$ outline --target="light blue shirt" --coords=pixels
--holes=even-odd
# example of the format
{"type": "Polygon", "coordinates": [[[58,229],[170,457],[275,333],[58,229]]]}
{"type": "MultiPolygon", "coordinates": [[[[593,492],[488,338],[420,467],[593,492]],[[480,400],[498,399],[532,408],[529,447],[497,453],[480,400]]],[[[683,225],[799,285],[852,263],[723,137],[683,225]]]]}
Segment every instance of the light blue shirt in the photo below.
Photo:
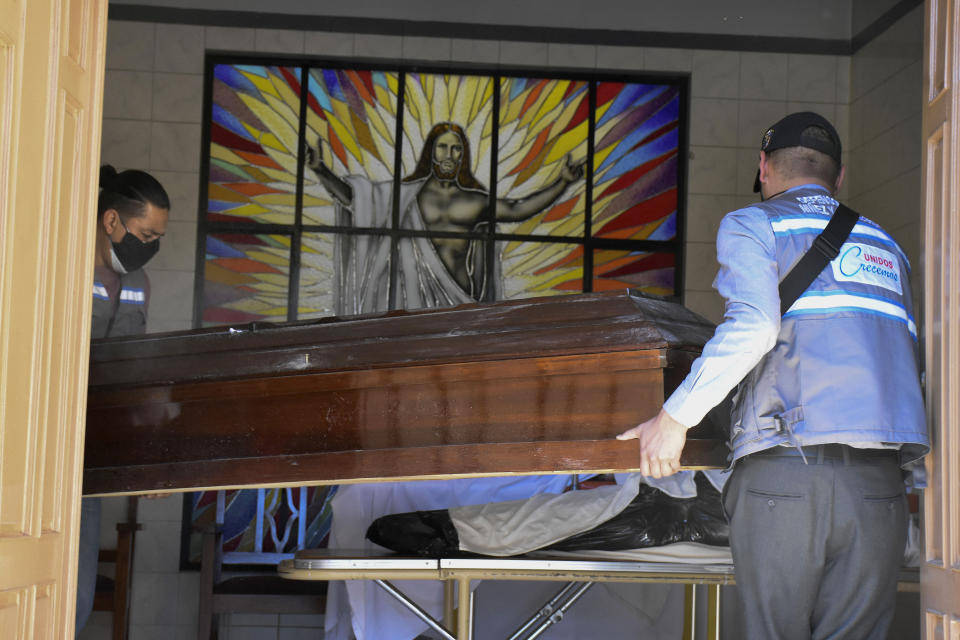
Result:
{"type": "Polygon", "coordinates": [[[720,403],[774,346],[780,326],[779,278],[774,234],[765,212],[756,208],[745,208],[726,215],[718,229],[717,256],[720,268],[712,286],[726,299],[725,318],[692,365],[689,374],[664,404],[664,411],[687,428],[697,425],[711,408],[720,403]]]}

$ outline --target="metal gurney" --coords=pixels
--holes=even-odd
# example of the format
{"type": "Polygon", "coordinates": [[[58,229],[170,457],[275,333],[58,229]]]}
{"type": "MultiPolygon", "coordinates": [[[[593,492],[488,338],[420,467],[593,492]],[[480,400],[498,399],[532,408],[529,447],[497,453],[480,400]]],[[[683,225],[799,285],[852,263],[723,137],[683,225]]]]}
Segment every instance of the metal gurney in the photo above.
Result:
{"type": "Polygon", "coordinates": [[[577,558],[571,554],[539,555],[506,558],[470,557],[433,559],[396,556],[352,555],[346,552],[317,549],[298,552],[295,558],[281,562],[278,570],[284,578],[306,580],[372,580],[447,640],[466,640],[471,639],[475,616],[474,594],[470,587],[471,580],[555,581],[564,583],[561,589],[535,612],[509,636],[511,640],[535,638],[562,619],[564,613],[594,584],[600,582],[629,582],[680,583],[685,585],[684,620],[684,638],[693,640],[698,626],[706,626],[708,638],[719,638],[719,586],[733,583],[733,565],[729,563],[700,563],[643,561],[605,557],[577,558]],[[444,582],[444,620],[436,620],[395,586],[393,580],[440,580],[444,582]],[[695,585],[706,585],[706,621],[697,615],[696,597],[705,595],[695,585]]]}

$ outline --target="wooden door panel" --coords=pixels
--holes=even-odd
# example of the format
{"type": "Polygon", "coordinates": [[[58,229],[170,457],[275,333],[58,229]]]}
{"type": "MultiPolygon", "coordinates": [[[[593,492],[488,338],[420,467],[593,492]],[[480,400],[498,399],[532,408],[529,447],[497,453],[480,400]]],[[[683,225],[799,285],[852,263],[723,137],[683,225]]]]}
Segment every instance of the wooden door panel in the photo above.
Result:
{"type": "Polygon", "coordinates": [[[0,630],[0,636],[17,639],[73,638],[81,457],[90,318],[94,212],[99,153],[107,0],[11,0],[0,4],[0,303],[0,630]]]}
{"type": "Polygon", "coordinates": [[[927,0],[925,17],[925,44],[923,128],[924,234],[924,333],[927,410],[933,449],[926,461],[928,486],[924,493],[925,560],[921,568],[922,620],[923,634],[926,639],[960,640],[960,376],[956,369],[960,356],[960,219],[958,215],[959,162],[960,142],[957,129],[960,94],[957,90],[958,74],[958,28],[960,24],[960,0],[927,0]]]}

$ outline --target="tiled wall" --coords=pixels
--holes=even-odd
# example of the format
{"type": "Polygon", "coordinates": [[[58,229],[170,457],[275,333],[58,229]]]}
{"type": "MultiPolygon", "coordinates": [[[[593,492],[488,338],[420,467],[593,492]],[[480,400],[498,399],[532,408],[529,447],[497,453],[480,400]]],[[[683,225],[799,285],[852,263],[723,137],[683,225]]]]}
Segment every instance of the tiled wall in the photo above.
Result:
{"type": "Polygon", "coordinates": [[[902,244],[913,266],[914,307],[919,309],[921,264],[921,135],[923,20],[924,9],[921,5],[855,54],[852,59],[850,110],[851,126],[849,140],[847,187],[851,207],[882,225],[902,244]]]}
{"type": "Polygon", "coordinates": [[[149,329],[154,332],[190,327],[195,244],[202,101],[203,49],[370,58],[466,62],[615,70],[691,73],[691,149],[689,171],[688,251],[686,269],[686,305],[717,321],[722,314],[720,301],[710,287],[714,274],[713,234],[722,212],[752,200],[751,187],[758,140],[764,128],[790,110],[809,107],[834,120],[845,138],[848,130],[849,58],[840,56],[755,53],[728,51],[638,48],[522,42],[480,41],[210,27],[111,21],[109,29],[102,159],[120,168],[142,167],[157,175],[174,199],[169,229],[160,253],[149,265],[153,294],[149,329]]]}
{"type": "MultiPolygon", "coordinates": [[[[154,332],[190,328],[191,321],[197,220],[204,50],[211,50],[401,60],[448,61],[531,66],[690,73],[691,101],[685,303],[716,322],[722,317],[722,302],[710,286],[716,272],[714,238],[722,214],[755,200],[752,188],[759,138],[766,127],[791,110],[817,110],[835,123],[844,141],[850,179],[841,195],[896,233],[914,257],[919,253],[919,130],[921,10],[917,10],[850,59],[845,56],[508,42],[195,26],[110,21],[108,37],[102,159],[120,169],[134,167],[150,171],[165,185],[172,199],[171,221],[161,250],[148,267],[153,290],[149,329],[154,332]]],[[[192,637],[196,623],[197,575],[177,571],[181,497],[140,502],[144,530],[138,535],[131,637],[139,639],[192,637]]],[[[231,616],[228,639],[287,640],[317,636],[318,620],[280,616],[231,616]]],[[[108,638],[109,616],[96,613],[81,637],[85,640],[108,638]]],[[[104,537],[109,541],[113,527],[109,513],[104,518],[104,537]]]]}

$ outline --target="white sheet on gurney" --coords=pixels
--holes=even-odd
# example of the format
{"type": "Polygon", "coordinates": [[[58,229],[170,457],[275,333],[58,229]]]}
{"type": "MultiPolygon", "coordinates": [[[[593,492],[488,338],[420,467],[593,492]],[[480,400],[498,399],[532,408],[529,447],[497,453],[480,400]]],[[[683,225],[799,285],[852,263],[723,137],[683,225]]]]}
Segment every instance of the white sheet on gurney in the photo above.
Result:
{"type": "MultiPolygon", "coordinates": [[[[541,493],[557,493],[564,490],[571,478],[567,475],[536,475],[503,477],[363,484],[341,486],[332,501],[333,519],[328,547],[332,549],[363,550],[382,553],[386,550],[366,539],[366,529],[376,518],[388,514],[440,509],[478,503],[508,501],[541,493]]],[[[428,627],[372,581],[355,580],[343,582],[330,582],[325,619],[325,640],[348,640],[354,633],[358,640],[405,640],[416,636],[428,627]]],[[[396,585],[436,619],[442,615],[443,587],[439,582],[427,581],[397,580],[396,585]]]]}
{"type": "MultiPolygon", "coordinates": [[[[505,502],[481,504],[449,508],[449,515],[457,531],[461,550],[485,555],[500,556],[521,555],[589,530],[619,514],[637,496],[641,482],[647,483],[674,497],[689,498],[697,495],[693,471],[682,471],[667,478],[656,480],[637,474],[626,474],[617,477],[620,484],[601,487],[585,491],[573,491],[557,495],[537,495],[524,499],[505,502]]],[[[721,489],[725,477],[718,471],[712,470],[705,474],[714,486],[721,489]]]]}

